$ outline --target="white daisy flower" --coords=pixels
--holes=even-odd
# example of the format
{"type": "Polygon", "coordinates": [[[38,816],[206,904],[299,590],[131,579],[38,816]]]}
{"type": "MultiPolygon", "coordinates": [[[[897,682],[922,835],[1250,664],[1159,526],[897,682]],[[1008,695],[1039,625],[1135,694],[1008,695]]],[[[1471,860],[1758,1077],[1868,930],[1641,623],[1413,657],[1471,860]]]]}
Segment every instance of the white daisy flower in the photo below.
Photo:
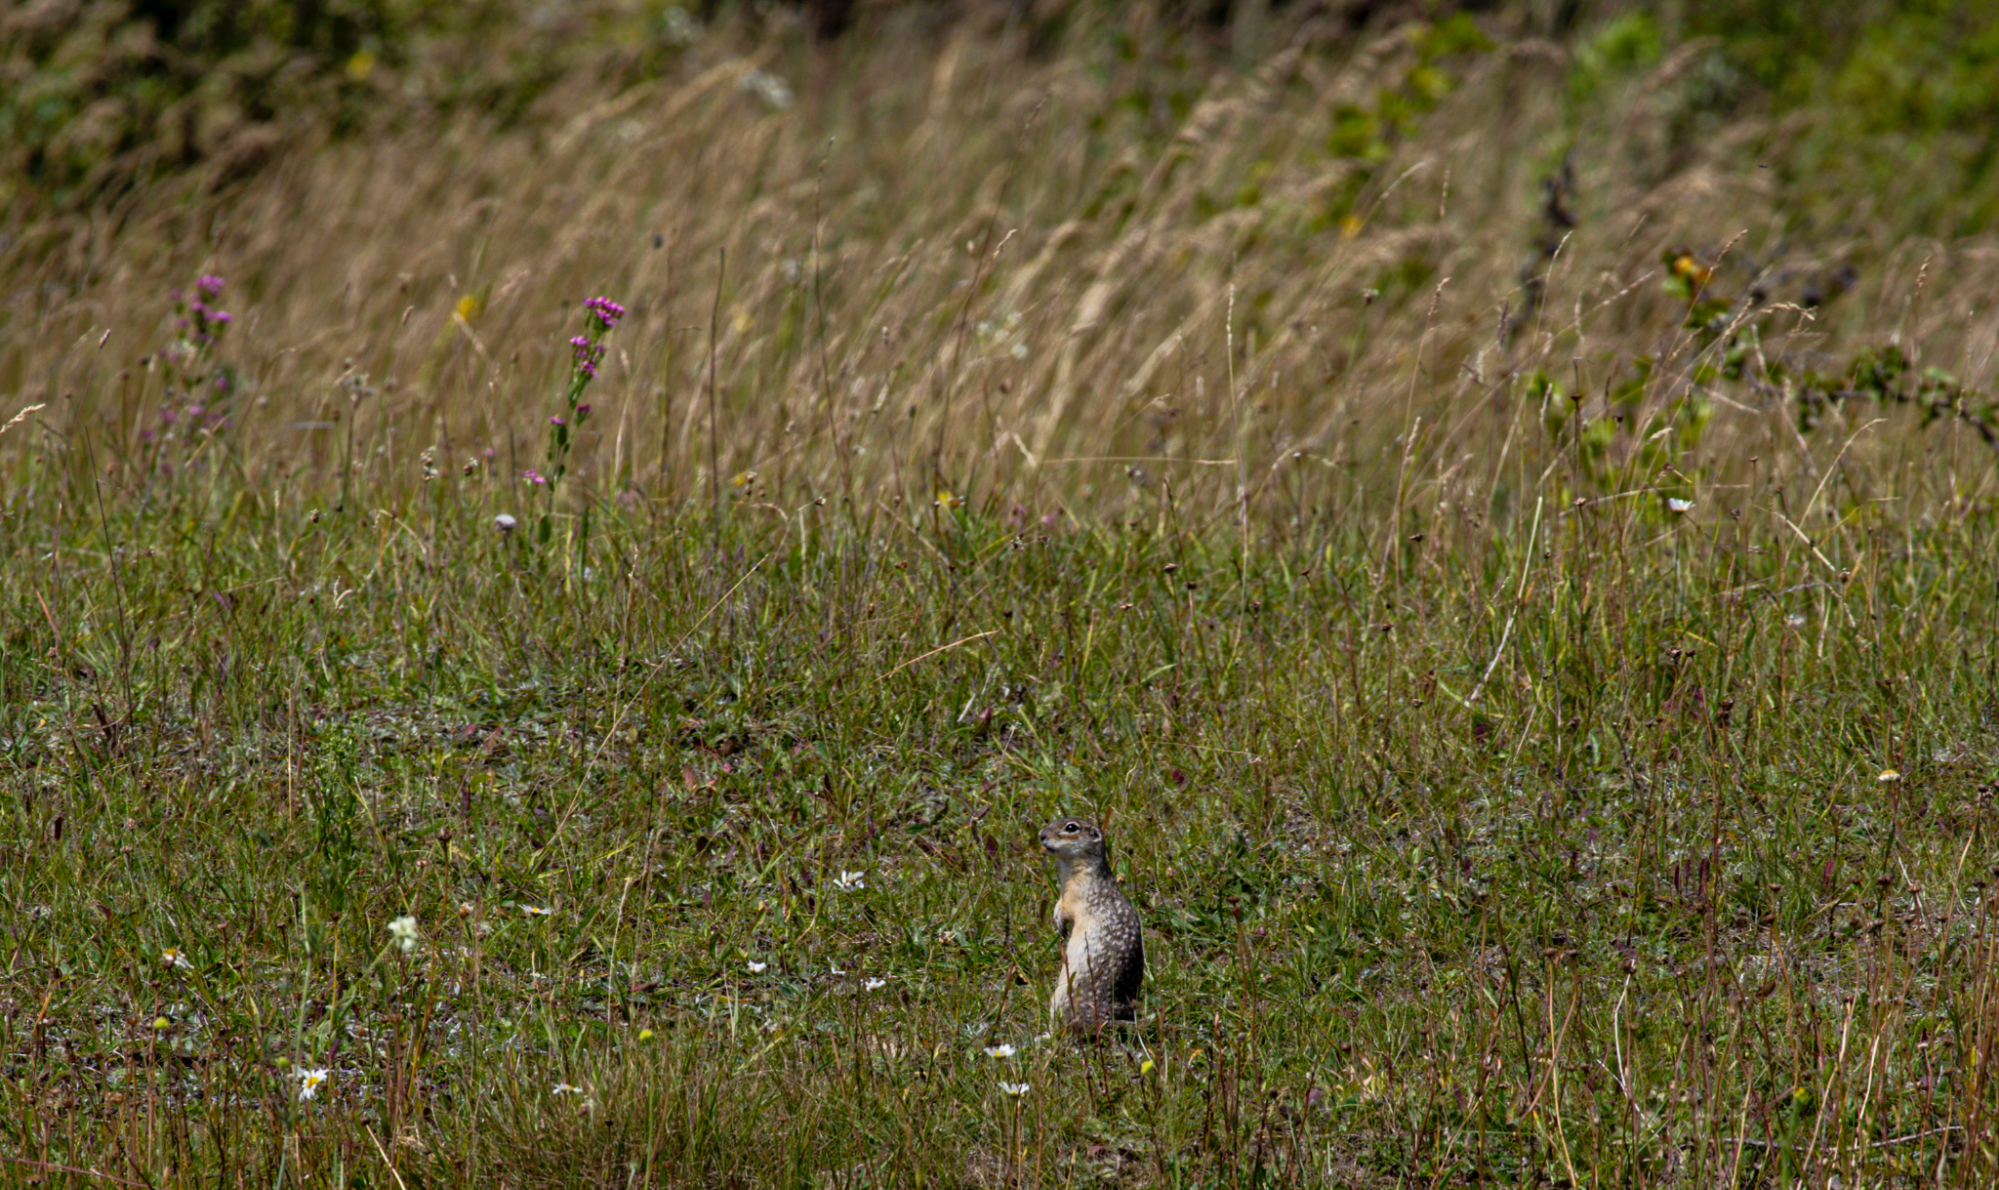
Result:
{"type": "Polygon", "coordinates": [[[162,961],[172,967],[183,970],[192,969],[192,964],[185,952],[178,948],[168,947],[161,952],[162,961]]]}
{"type": "Polygon", "coordinates": [[[316,1098],[320,1088],[327,1082],[330,1071],[326,1068],[311,1068],[295,1071],[301,1082],[299,1097],[301,1101],[308,1101],[316,1098]]]}
{"type": "Polygon", "coordinates": [[[1030,1091],[1030,1084],[1025,1082],[1013,1083],[1002,1081],[998,1085],[1003,1092],[1012,1097],[1023,1097],[1030,1091]]]}
{"type": "Polygon", "coordinates": [[[887,985],[887,980],[880,978],[870,978],[865,980],[863,986],[865,990],[870,991],[879,990],[887,985]]]}
{"type": "Polygon", "coordinates": [[[859,891],[865,888],[864,877],[864,871],[848,871],[842,870],[834,882],[834,887],[841,892],[859,891]]]}
{"type": "Polygon", "coordinates": [[[1683,499],[1669,496],[1666,501],[1668,510],[1676,514],[1683,514],[1691,510],[1694,506],[1694,502],[1690,499],[1683,499]]]}
{"type": "Polygon", "coordinates": [[[1014,1057],[1018,1051],[1012,1044],[1002,1044],[985,1047],[984,1051],[987,1056],[997,1059],[1009,1059],[1014,1057]]]}
{"type": "Polygon", "coordinates": [[[747,964],[748,970],[753,974],[759,974],[765,971],[768,967],[768,963],[752,961],[747,964]]]}

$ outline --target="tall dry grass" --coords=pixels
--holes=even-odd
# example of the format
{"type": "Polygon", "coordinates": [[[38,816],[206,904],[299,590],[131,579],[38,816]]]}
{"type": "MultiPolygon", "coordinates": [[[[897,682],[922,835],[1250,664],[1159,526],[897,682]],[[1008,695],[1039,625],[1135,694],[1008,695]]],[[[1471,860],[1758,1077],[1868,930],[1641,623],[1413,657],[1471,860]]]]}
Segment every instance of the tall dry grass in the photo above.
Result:
{"type": "MultiPolygon", "coordinates": [[[[1696,388],[1714,398],[1713,421],[1680,468],[1708,487],[1797,472],[1815,480],[1829,457],[1894,470],[1925,450],[1951,451],[1951,498],[1990,490],[1990,463],[1970,435],[1911,436],[1902,417],[1845,441],[1876,415],[1871,405],[1807,442],[1785,394],[1695,377],[1715,349],[1681,326],[1684,302],[1662,290],[1662,252],[1683,247],[1716,269],[1711,292],[1732,298],[1762,284],[1780,307],[1844,264],[1858,282],[1827,305],[1758,314],[1764,354],[1829,369],[1892,339],[1977,388],[1991,383],[1995,243],[1909,241],[1874,193],[1842,193],[1790,173],[1795,127],[1701,111],[1699,43],[1640,71],[1586,79],[1563,46],[1530,39],[1462,50],[1421,24],[1362,40],[1309,33],[1246,73],[1224,68],[1144,23],[1127,41],[1084,27],[1058,55],[1029,54],[1022,35],[966,23],[939,35],[912,27],[822,53],[777,35],[756,47],[712,33],[662,76],[616,91],[579,77],[542,101],[540,120],[498,135],[469,116],[354,141],[298,143],[255,180],[215,196],[140,197],[109,214],[26,229],[9,250],[0,388],[44,409],[36,452],[103,435],[113,458],[140,459],[159,395],[142,362],[167,340],[168,289],[202,271],[226,274],[241,323],[231,343],[255,401],[231,432],[259,484],[326,492],[346,450],[406,473],[424,445],[518,469],[537,457],[581,299],[601,291],[628,303],[576,466],[590,493],[707,499],[714,465],[752,493],[960,495],[981,503],[1067,504],[1115,514],[1158,484],[1211,510],[1233,508],[1237,489],[1279,520],[1308,498],[1395,508],[1415,500],[1507,512],[1505,493],[1533,489],[1561,443],[1537,424],[1550,395],[1525,383],[1537,371],[1584,395],[1583,417],[1625,411],[1634,427],[1696,388]],[[1606,411],[1601,398],[1649,358],[1642,409],[1606,411]],[[796,93],[789,107],[772,101],[772,78],[796,93]]],[[[1611,454],[1629,463],[1640,447],[1628,433],[1611,454]]]]}

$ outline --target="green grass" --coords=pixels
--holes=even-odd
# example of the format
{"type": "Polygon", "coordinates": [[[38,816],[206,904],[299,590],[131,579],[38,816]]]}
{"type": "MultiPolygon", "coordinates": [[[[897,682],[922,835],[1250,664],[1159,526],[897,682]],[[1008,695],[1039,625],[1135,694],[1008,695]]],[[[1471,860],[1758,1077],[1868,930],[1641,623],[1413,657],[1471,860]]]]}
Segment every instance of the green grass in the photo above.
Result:
{"type": "Polygon", "coordinates": [[[9,1179],[82,1168],[144,1184],[600,1184],[1213,1183],[1775,1185],[1836,1171],[1860,1184],[1978,1184],[1992,1173],[1993,974],[1994,512],[1839,526],[1807,548],[1744,494],[1672,520],[1648,502],[1518,507],[1480,527],[1462,516],[1390,545],[1377,521],[1311,515],[1283,527],[1189,529],[1169,502],[1138,523],[801,500],[779,518],[741,503],[714,542],[708,517],[627,502],[595,508],[588,544],[559,533],[547,549],[491,528],[498,483],[447,475],[333,512],[238,489],[121,502],[30,475],[7,507],[1,892],[11,925],[0,1030],[9,1179]],[[1140,1044],[1089,1051],[1040,1041],[1054,947],[1034,826],[1070,809],[1103,815],[1153,959],[1140,1044]],[[412,954],[390,946],[389,922],[411,913],[423,934],[412,954]],[[296,1070],[322,1067],[328,1083],[302,1103],[296,1070]]]}

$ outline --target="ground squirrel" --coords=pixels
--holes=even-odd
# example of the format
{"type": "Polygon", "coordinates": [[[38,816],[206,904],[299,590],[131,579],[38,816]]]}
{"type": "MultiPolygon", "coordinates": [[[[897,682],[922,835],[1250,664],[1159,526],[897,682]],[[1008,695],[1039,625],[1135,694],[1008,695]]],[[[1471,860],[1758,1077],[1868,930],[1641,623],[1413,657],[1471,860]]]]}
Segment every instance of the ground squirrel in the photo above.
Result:
{"type": "Polygon", "coordinates": [[[1059,864],[1060,895],[1054,910],[1054,923],[1065,944],[1050,1006],[1051,1022],[1058,1028],[1064,1025],[1079,1033],[1095,1034],[1111,1024],[1136,1020],[1135,1005],[1145,971],[1140,919],[1120,890],[1107,860],[1102,830],[1086,820],[1062,817],[1039,831],[1040,844],[1059,864]]]}

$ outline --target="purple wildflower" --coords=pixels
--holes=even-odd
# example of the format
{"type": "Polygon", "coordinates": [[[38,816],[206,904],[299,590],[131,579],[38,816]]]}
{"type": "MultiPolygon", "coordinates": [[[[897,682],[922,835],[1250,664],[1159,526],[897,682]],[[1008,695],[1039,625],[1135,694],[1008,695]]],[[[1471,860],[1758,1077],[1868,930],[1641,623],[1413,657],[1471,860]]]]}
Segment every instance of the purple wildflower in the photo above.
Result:
{"type": "Polygon", "coordinates": [[[217,297],[224,286],[224,280],[218,275],[203,275],[196,281],[196,286],[203,296],[209,298],[217,297]]]}
{"type": "Polygon", "coordinates": [[[550,424],[559,427],[566,424],[565,419],[560,416],[550,416],[550,424]]]}
{"type": "Polygon", "coordinates": [[[607,331],[615,327],[627,312],[622,305],[607,297],[599,296],[584,302],[585,307],[601,325],[602,329],[607,331]]]}
{"type": "Polygon", "coordinates": [[[586,377],[593,379],[597,376],[597,367],[604,357],[605,349],[586,336],[580,335],[571,339],[574,367],[586,377]]]}
{"type": "Polygon", "coordinates": [[[575,410],[575,414],[579,422],[585,420],[590,415],[591,407],[588,403],[578,404],[575,410]]]}
{"type": "Polygon", "coordinates": [[[525,482],[534,485],[543,485],[547,482],[546,478],[532,468],[524,471],[522,477],[525,482]]]}

